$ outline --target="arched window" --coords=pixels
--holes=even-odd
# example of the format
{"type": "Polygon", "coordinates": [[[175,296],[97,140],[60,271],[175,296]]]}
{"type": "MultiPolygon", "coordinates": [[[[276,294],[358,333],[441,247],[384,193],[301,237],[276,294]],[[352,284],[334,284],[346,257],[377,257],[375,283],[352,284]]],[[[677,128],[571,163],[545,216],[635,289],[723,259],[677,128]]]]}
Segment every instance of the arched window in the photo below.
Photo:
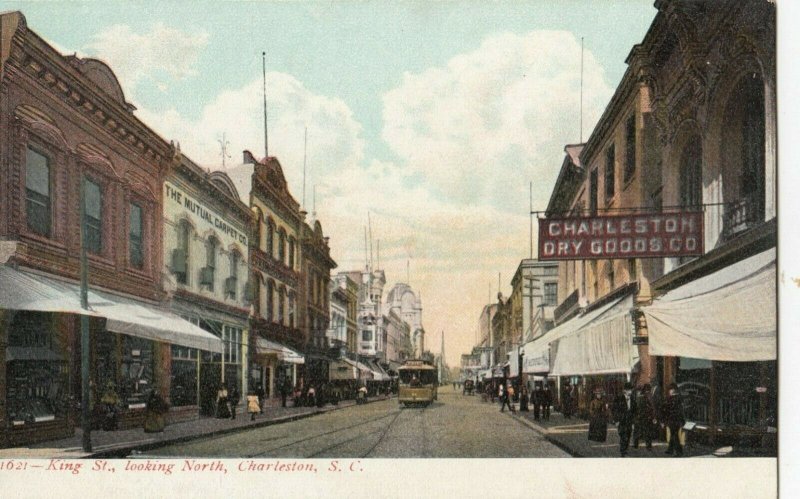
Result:
{"type": "Polygon", "coordinates": [[[695,135],[689,141],[685,147],[680,162],[680,176],[679,180],[680,196],[680,203],[683,208],[688,208],[699,209],[702,204],[702,148],[700,136],[695,135]]]}
{"type": "Polygon", "coordinates": [[[723,240],[727,240],[744,230],[762,221],[765,213],[765,130],[764,83],[759,74],[750,72],[744,75],[738,80],[732,93],[728,99],[722,121],[721,159],[723,182],[723,198],[726,203],[723,224],[723,240]]]}
{"type": "Polygon", "coordinates": [[[214,291],[214,286],[216,262],[216,255],[218,243],[217,239],[211,235],[206,243],[206,266],[201,269],[201,275],[200,284],[207,286],[210,291],[214,291]]]}
{"type": "Polygon", "coordinates": [[[268,220],[266,228],[266,242],[265,251],[270,258],[274,258],[274,226],[272,220],[268,220]]]}
{"type": "Polygon", "coordinates": [[[266,308],[264,317],[268,321],[272,322],[274,317],[274,282],[270,279],[267,284],[266,291],[267,296],[266,299],[266,308]]]}
{"type": "Polygon", "coordinates": [[[278,294],[278,324],[285,325],[284,319],[285,317],[286,292],[284,288],[280,288],[278,294]]]}
{"type": "Polygon", "coordinates": [[[37,234],[47,237],[51,236],[51,171],[48,157],[29,147],[27,150],[26,163],[26,212],[28,229],[37,234]]]}
{"type": "Polygon", "coordinates": [[[177,282],[184,285],[188,284],[190,248],[190,243],[191,226],[187,220],[182,220],[178,223],[177,230],[177,241],[176,248],[173,252],[172,259],[172,269],[176,277],[177,282]]]}
{"type": "Polygon", "coordinates": [[[241,259],[241,256],[238,250],[234,249],[230,254],[230,272],[225,284],[225,293],[227,297],[235,300],[237,295],[238,275],[239,263],[241,259]]]}
{"type": "Polygon", "coordinates": [[[295,259],[295,242],[294,238],[290,237],[289,240],[289,252],[288,259],[289,257],[289,262],[288,264],[290,268],[294,269],[295,259]]]}
{"type": "Polygon", "coordinates": [[[278,252],[278,258],[281,263],[286,264],[286,234],[283,228],[279,229],[278,252]]]}

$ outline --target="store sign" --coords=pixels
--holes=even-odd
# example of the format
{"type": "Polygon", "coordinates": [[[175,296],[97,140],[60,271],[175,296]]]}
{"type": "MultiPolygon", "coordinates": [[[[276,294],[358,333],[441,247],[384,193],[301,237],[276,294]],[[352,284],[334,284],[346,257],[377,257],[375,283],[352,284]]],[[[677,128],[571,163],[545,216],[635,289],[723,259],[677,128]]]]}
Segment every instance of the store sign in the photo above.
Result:
{"type": "Polygon", "coordinates": [[[169,212],[173,212],[177,209],[181,209],[188,213],[193,222],[197,223],[199,222],[213,227],[222,240],[232,241],[247,246],[248,242],[247,234],[239,230],[210,210],[203,204],[193,198],[170,182],[165,182],[165,208],[169,212]]]}
{"type": "Polygon", "coordinates": [[[703,212],[680,212],[675,213],[640,214],[630,215],[585,217],[549,218],[539,220],[539,260],[547,260],[624,259],[631,258],[655,258],[702,255],[704,251],[703,244],[703,212]]]}

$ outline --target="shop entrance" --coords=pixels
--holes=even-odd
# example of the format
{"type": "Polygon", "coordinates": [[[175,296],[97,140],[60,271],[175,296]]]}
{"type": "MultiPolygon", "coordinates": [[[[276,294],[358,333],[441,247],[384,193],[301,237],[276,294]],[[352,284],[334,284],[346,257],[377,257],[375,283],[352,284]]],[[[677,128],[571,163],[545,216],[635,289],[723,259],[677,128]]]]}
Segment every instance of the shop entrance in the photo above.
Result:
{"type": "Polygon", "coordinates": [[[215,413],[216,399],[217,392],[221,384],[221,368],[220,364],[203,362],[200,368],[200,414],[204,416],[214,416],[215,413]]]}

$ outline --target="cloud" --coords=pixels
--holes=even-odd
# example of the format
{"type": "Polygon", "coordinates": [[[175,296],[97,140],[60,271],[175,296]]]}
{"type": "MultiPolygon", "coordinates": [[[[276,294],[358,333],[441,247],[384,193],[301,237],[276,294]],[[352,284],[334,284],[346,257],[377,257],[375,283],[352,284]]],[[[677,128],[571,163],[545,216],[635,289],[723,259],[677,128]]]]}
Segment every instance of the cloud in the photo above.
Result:
{"type": "Polygon", "coordinates": [[[91,40],[83,49],[88,53],[105,61],[113,68],[125,91],[129,96],[144,81],[152,82],[158,89],[165,89],[171,81],[180,80],[197,74],[194,67],[200,54],[206,47],[209,36],[206,32],[188,33],[166,26],[160,22],[153,25],[148,32],[135,33],[129,25],[119,24],[110,26],[93,36],[91,40]]]}
{"type": "MultiPolygon", "coordinates": [[[[448,199],[461,204],[486,203],[509,211],[524,212],[528,204],[528,181],[534,178],[535,207],[544,208],[563,156],[563,145],[579,141],[580,77],[580,43],[572,33],[556,31],[535,31],[525,35],[501,34],[486,38],[477,50],[454,57],[445,66],[430,68],[417,74],[405,73],[400,85],[383,96],[384,127],[382,137],[402,161],[404,168],[422,175],[429,184],[448,199]]],[[[613,90],[605,82],[603,69],[588,50],[584,62],[584,124],[595,123],[613,90]]]]}
{"type": "MultiPolygon", "coordinates": [[[[524,35],[503,34],[487,38],[476,50],[454,57],[444,65],[404,75],[399,85],[382,96],[384,125],[381,136],[398,158],[384,161],[366,157],[362,128],[345,102],[338,98],[314,93],[292,75],[267,73],[270,154],[279,157],[294,197],[302,202],[303,130],[308,127],[308,174],[306,207],[310,213],[312,186],[316,185],[316,212],[331,243],[331,251],[340,271],[363,268],[365,259],[364,229],[370,212],[373,237],[372,256],[377,264],[380,239],[380,266],[385,270],[390,286],[406,280],[406,262],[410,261],[410,284],[421,292],[430,349],[438,351],[438,334],[445,329],[450,363],[457,363],[459,354],[470,350],[482,306],[496,297],[498,272],[502,272],[501,289],[506,296],[520,260],[529,256],[528,181],[534,180],[534,208],[544,208],[563,158],[564,144],[577,141],[580,77],[580,43],[572,34],[561,32],[534,32],[524,35]]],[[[241,87],[222,91],[192,119],[172,110],[152,111],[142,107],[136,114],[166,138],[180,141],[183,152],[203,166],[219,169],[222,162],[219,140],[225,134],[231,156],[227,164],[240,163],[242,149],[263,155],[262,81],[259,77],[241,87]]],[[[596,59],[586,50],[584,65],[584,122],[586,131],[597,120],[612,92],[596,59]]]]}
{"type": "MultiPolygon", "coordinates": [[[[302,174],[304,155],[304,131],[308,130],[307,148],[308,204],[311,205],[312,186],[329,173],[341,169],[352,168],[363,160],[364,145],[361,136],[362,127],[354,118],[351,110],[342,100],[312,93],[299,81],[290,75],[270,71],[267,75],[269,139],[269,153],[280,160],[293,194],[301,202],[302,174]]],[[[136,112],[137,116],[167,139],[180,142],[182,151],[200,165],[213,169],[222,169],[221,139],[224,133],[229,154],[225,161],[227,165],[242,164],[242,150],[248,149],[258,157],[264,156],[263,104],[263,83],[260,77],[240,88],[224,90],[212,101],[204,106],[197,120],[187,119],[174,109],[163,111],[153,111],[143,108],[136,112]]]]}

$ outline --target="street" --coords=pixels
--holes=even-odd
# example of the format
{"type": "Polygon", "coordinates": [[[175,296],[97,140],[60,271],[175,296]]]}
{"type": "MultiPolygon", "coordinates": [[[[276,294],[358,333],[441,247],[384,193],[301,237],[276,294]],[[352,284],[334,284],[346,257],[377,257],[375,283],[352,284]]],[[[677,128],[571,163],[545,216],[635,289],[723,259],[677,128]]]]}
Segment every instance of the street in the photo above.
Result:
{"type": "Polygon", "coordinates": [[[212,457],[250,457],[257,458],[280,457],[311,458],[339,457],[404,458],[425,458],[570,457],[566,453],[515,419],[499,412],[499,405],[481,402],[479,396],[465,396],[446,385],[440,389],[438,401],[425,408],[420,407],[400,408],[395,398],[335,411],[307,419],[169,446],[150,451],[148,455],[163,457],[175,456],[212,457]]]}

